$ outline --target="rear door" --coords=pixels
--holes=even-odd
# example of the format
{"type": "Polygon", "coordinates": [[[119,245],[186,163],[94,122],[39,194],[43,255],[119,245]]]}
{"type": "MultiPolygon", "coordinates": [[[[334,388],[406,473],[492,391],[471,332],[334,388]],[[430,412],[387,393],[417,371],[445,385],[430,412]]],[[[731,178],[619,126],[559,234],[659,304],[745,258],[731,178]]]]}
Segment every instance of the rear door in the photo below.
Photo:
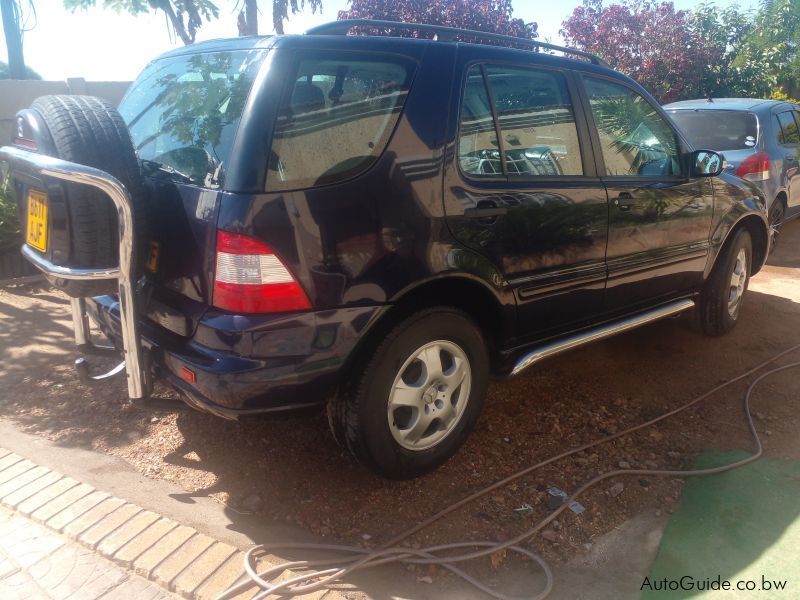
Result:
{"type": "Polygon", "coordinates": [[[608,222],[606,190],[595,173],[583,114],[575,109],[575,84],[568,72],[530,63],[527,52],[524,64],[508,62],[509,51],[496,51],[497,59],[492,61],[493,49],[463,47],[460,54],[461,80],[455,98],[460,98],[460,127],[454,160],[446,167],[444,200],[448,224],[457,240],[491,260],[513,290],[518,304],[519,337],[541,336],[591,319],[602,311],[606,273],[605,258],[608,222]]]}
{"type": "Polygon", "coordinates": [[[605,300],[607,310],[612,312],[627,311],[700,288],[707,259],[713,210],[713,189],[710,179],[690,179],[684,153],[679,138],[672,126],[648,100],[632,87],[617,79],[585,75],[583,81],[589,107],[596,128],[595,144],[602,158],[603,180],[608,191],[610,223],[607,259],[609,274],[605,300]]]}
{"type": "Polygon", "coordinates": [[[216,219],[239,123],[252,86],[266,55],[266,50],[249,48],[165,56],[148,65],[128,92],[119,109],[127,125],[151,189],[149,224],[149,257],[145,266],[146,276],[140,286],[140,309],[147,317],[180,336],[191,336],[211,300],[216,219]]]}
{"type": "Polygon", "coordinates": [[[778,158],[782,163],[782,171],[781,175],[787,190],[788,201],[787,206],[789,214],[796,214],[800,209],[800,115],[797,110],[782,110],[776,115],[780,128],[780,151],[782,155],[778,158]]]}

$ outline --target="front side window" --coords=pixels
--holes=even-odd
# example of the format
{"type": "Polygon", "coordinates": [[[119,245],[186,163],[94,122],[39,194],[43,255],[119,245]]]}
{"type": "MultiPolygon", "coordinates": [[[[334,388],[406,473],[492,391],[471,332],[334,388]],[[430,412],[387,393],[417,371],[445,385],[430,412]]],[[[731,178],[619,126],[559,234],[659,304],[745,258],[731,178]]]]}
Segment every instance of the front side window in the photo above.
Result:
{"type": "Polygon", "coordinates": [[[779,114],[777,116],[781,131],[781,143],[787,145],[800,144],[800,132],[796,118],[796,113],[793,117],[793,111],[787,111],[779,114]]]}
{"type": "Polygon", "coordinates": [[[170,168],[194,184],[218,188],[222,183],[225,163],[229,158],[244,106],[259,68],[266,54],[263,50],[244,51],[228,51],[183,55],[161,59],[150,64],[136,81],[119,107],[120,112],[127,125],[138,156],[170,168]]]}
{"type": "Polygon", "coordinates": [[[337,182],[358,175],[374,164],[387,145],[401,112],[410,87],[413,70],[410,65],[398,59],[380,60],[352,57],[337,59],[327,56],[301,60],[290,90],[281,103],[274,133],[266,189],[274,191],[313,187],[337,182]]]}
{"type": "Polygon", "coordinates": [[[486,75],[499,122],[494,124],[490,102],[481,67],[475,66],[469,72],[463,101],[459,150],[459,160],[463,172],[473,176],[502,174],[501,148],[498,139],[498,130],[501,137],[507,176],[526,178],[583,175],[582,159],[572,103],[563,74],[546,70],[488,65],[486,75]]]}
{"type": "Polygon", "coordinates": [[[602,79],[585,77],[584,81],[598,133],[607,175],[643,177],[652,176],[679,176],[681,172],[678,140],[671,127],[645,98],[626,86],[602,79]]]}

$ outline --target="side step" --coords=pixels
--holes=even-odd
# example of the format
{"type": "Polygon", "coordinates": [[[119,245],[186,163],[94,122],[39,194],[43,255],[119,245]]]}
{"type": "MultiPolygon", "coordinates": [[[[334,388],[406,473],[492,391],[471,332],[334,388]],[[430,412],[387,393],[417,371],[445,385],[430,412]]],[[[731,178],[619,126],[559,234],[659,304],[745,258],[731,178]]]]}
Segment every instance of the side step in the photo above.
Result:
{"type": "Polygon", "coordinates": [[[681,313],[695,307],[695,302],[690,299],[684,299],[667,304],[655,309],[618,321],[540,346],[525,354],[515,365],[509,376],[514,376],[542,360],[583,345],[619,334],[658,320],[681,313]]]}

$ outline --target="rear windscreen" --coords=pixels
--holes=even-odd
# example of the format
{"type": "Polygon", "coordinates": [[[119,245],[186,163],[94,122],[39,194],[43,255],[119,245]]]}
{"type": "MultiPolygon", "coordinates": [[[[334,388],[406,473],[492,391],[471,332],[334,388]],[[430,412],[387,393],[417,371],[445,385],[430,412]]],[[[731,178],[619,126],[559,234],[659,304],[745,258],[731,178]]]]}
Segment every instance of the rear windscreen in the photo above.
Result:
{"type": "Polygon", "coordinates": [[[119,109],[130,131],[133,142],[140,159],[153,161],[173,169],[192,183],[210,188],[222,185],[225,164],[229,157],[241,115],[258,69],[266,54],[265,50],[240,50],[178,56],[155,61],[148,66],[133,85],[119,109]]]}
{"type": "Polygon", "coordinates": [[[695,148],[722,151],[740,150],[753,148],[757,144],[758,126],[756,117],[752,112],[727,110],[704,110],[668,110],[667,112],[695,148]]]}

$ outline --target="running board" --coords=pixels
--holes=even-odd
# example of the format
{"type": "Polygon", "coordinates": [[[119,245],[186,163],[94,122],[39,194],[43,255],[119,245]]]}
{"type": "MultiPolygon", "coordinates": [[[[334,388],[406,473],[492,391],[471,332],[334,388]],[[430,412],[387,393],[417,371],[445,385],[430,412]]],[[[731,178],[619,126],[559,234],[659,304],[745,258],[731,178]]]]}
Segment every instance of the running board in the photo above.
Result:
{"type": "Polygon", "coordinates": [[[514,376],[533,365],[545,359],[580,346],[626,332],[652,322],[681,313],[695,307],[695,302],[689,298],[670,303],[649,311],[587,331],[538,347],[524,355],[515,365],[509,376],[514,376]]]}

